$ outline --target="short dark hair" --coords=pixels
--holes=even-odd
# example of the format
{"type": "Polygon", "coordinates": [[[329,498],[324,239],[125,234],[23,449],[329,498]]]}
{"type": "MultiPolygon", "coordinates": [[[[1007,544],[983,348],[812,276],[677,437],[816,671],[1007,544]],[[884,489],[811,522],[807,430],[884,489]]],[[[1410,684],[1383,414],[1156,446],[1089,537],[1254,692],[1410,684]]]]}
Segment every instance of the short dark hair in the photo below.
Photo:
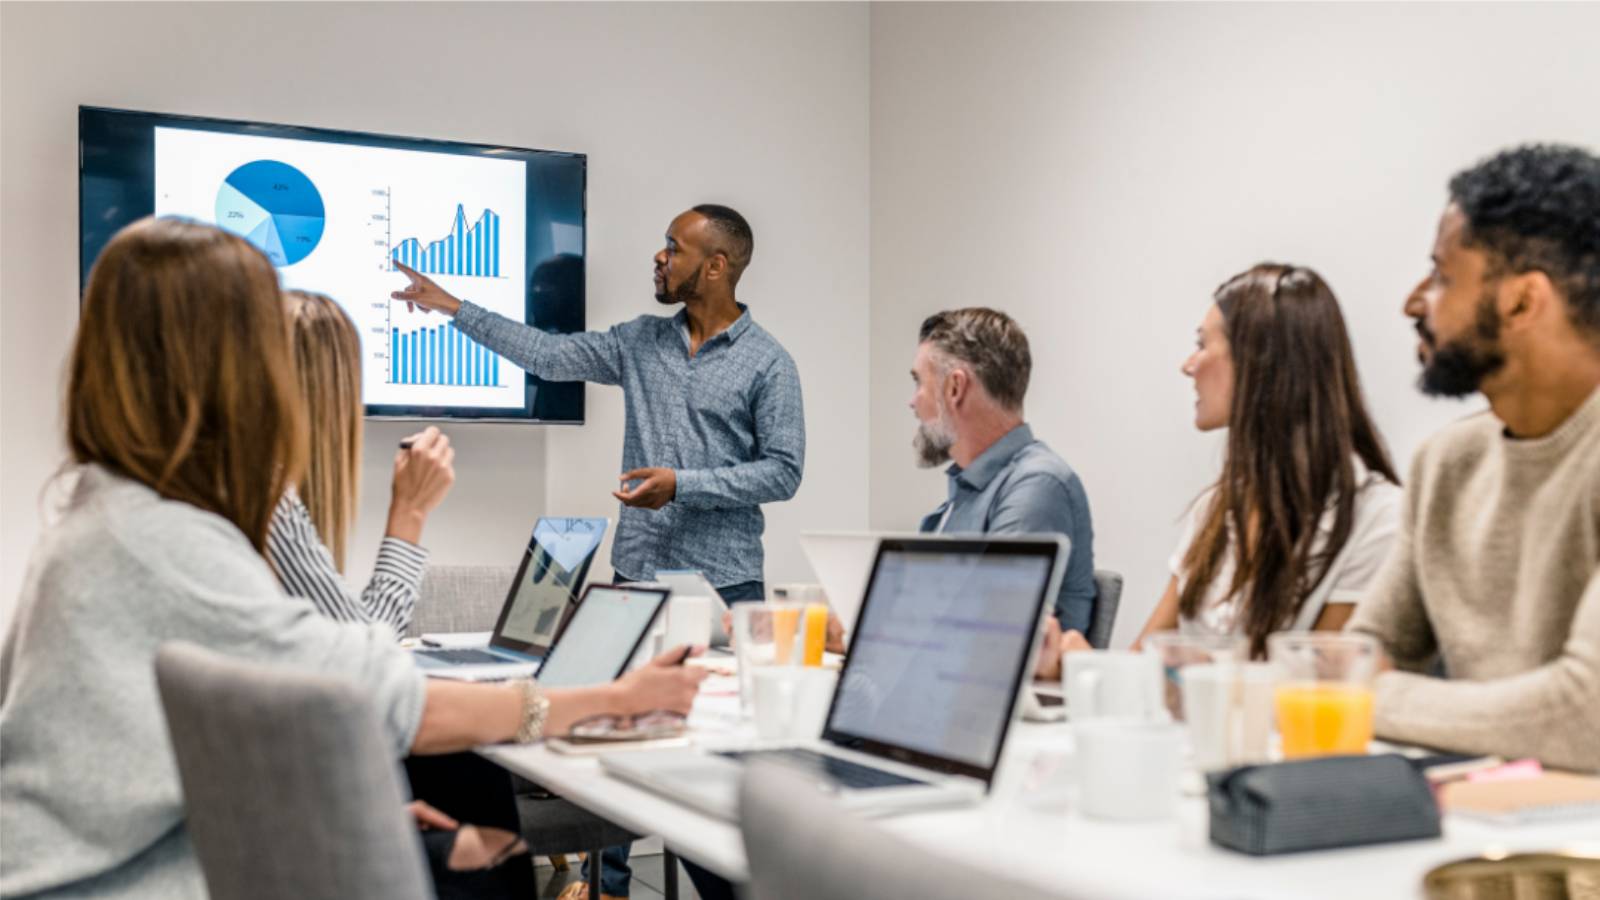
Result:
{"type": "Polygon", "coordinates": [[[738,211],[726,206],[715,204],[700,204],[691,209],[707,219],[718,240],[710,251],[723,253],[727,258],[732,269],[735,282],[749,264],[753,254],[753,232],[747,220],[738,211]]]}
{"type": "Polygon", "coordinates": [[[1575,323],[1592,333],[1600,334],[1600,157],[1574,146],[1530,145],[1503,151],[1454,176],[1449,183],[1450,196],[1468,220],[1464,243],[1489,251],[1497,267],[1517,273],[1541,270],[1564,292],[1575,323]]]}
{"type": "Polygon", "coordinates": [[[1031,372],[1031,354],[1025,333],[1013,319],[1003,312],[983,307],[971,307],[935,313],[921,324],[919,343],[930,343],[941,353],[967,364],[988,393],[1007,410],[1018,411],[1022,407],[1031,372]]]}

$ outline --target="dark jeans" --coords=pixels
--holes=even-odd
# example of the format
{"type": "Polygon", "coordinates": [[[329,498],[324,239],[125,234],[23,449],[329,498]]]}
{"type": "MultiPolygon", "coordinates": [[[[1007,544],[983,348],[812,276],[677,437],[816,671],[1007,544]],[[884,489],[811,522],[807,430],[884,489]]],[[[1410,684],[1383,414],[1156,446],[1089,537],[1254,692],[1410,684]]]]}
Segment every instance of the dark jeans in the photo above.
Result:
{"type": "Polygon", "coordinates": [[[764,581],[750,581],[716,589],[723,599],[729,603],[764,600],[765,596],[764,581]]]}
{"type": "MultiPolygon", "coordinates": [[[[631,844],[622,844],[606,848],[602,851],[600,880],[602,894],[620,897],[630,897],[632,872],[629,863],[631,844]]],[[[582,868],[582,876],[586,881],[589,876],[589,868],[592,863],[591,859],[586,858],[582,868]]]]}

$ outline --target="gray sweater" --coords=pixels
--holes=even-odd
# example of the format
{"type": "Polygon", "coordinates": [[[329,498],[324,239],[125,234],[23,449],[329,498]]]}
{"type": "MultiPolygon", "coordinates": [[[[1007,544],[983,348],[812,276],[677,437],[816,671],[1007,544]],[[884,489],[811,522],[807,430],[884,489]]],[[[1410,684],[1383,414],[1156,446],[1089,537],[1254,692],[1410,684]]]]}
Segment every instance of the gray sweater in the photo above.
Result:
{"type": "Polygon", "coordinates": [[[144,485],[86,466],[62,519],[43,536],[29,564],[13,622],[0,654],[0,895],[205,897],[204,883],[184,829],[180,785],[155,684],[153,662],[159,645],[178,639],[243,658],[345,675],[368,689],[397,757],[407,751],[420,722],[425,681],[407,654],[395,646],[392,632],[382,626],[338,624],[317,613],[310,603],[286,598],[269,567],[232,523],[187,504],[165,501],[144,485]]]}

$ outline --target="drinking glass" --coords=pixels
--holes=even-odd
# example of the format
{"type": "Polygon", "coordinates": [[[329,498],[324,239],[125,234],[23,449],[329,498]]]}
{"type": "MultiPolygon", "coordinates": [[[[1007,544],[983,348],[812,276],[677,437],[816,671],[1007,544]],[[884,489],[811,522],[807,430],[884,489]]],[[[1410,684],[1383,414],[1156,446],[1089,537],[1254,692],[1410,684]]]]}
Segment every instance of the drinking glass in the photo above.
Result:
{"type": "Polygon", "coordinates": [[[741,712],[746,718],[754,714],[753,679],[757,668],[778,665],[799,666],[803,657],[801,621],[804,604],[786,601],[766,601],[762,602],[743,602],[732,604],[733,624],[733,643],[739,675],[741,712]]]}
{"type": "Polygon", "coordinates": [[[1188,666],[1240,662],[1248,659],[1248,642],[1243,636],[1234,635],[1193,634],[1170,630],[1152,633],[1142,642],[1144,650],[1159,656],[1163,673],[1164,697],[1167,708],[1174,721],[1181,722],[1185,720],[1185,707],[1183,695],[1182,669],[1188,666]]]}
{"type": "Polygon", "coordinates": [[[1379,644],[1374,638],[1360,633],[1280,633],[1268,637],[1268,657],[1279,669],[1281,680],[1275,691],[1275,703],[1283,757],[1288,758],[1365,753],[1373,735],[1373,684],[1379,660],[1379,644]]]}

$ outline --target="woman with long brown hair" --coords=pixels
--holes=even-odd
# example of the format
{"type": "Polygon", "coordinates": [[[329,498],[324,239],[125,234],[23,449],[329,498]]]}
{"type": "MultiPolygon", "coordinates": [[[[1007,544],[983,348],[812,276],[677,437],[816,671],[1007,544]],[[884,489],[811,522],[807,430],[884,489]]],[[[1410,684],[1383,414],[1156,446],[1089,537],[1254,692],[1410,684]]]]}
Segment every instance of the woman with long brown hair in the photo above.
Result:
{"type": "Polygon", "coordinates": [[[65,434],[77,477],[70,501],[35,549],[0,657],[0,828],[8,839],[0,865],[0,895],[204,896],[205,884],[185,831],[181,791],[153,675],[155,652],[167,641],[188,641],[239,658],[341,675],[363,685],[396,755],[440,753],[567,730],[576,719],[598,713],[629,714],[664,708],[688,711],[703,672],[678,665],[680,648],[606,686],[547,692],[531,681],[492,686],[428,681],[388,634],[371,627],[336,623],[284,595],[262,555],[272,511],[304,466],[304,428],[277,274],[265,256],[240,238],[208,226],[173,219],[145,219],[126,228],[109,243],[91,272],[69,368],[65,434]]]}
{"type": "Polygon", "coordinates": [[[1260,264],[1228,280],[1217,290],[1198,330],[1198,344],[1181,369],[1194,383],[1197,396],[1194,426],[1201,431],[1228,429],[1223,471],[1217,482],[1195,501],[1181,541],[1170,562],[1172,575],[1165,593],[1139,636],[1166,629],[1245,636],[1255,657],[1264,654],[1267,635],[1279,630],[1341,629],[1385,557],[1399,525],[1401,490],[1386,448],[1366,408],[1345,323],[1333,293],[1320,276],[1305,267],[1260,264]]]}
{"type": "Polygon", "coordinates": [[[427,517],[445,497],[454,481],[453,451],[448,438],[432,426],[410,437],[396,454],[388,518],[371,579],[359,596],[348,589],[343,578],[348,535],[354,524],[358,503],[362,449],[361,348],[356,326],[335,301],[325,295],[289,290],[283,295],[291,328],[298,395],[311,427],[306,467],[274,510],[266,547],[267,556],[288,594],[310,600],[318,611],[338,621],[380,623],[402,636],[410,625],[428,557],[420,539],[427,517]]]}

